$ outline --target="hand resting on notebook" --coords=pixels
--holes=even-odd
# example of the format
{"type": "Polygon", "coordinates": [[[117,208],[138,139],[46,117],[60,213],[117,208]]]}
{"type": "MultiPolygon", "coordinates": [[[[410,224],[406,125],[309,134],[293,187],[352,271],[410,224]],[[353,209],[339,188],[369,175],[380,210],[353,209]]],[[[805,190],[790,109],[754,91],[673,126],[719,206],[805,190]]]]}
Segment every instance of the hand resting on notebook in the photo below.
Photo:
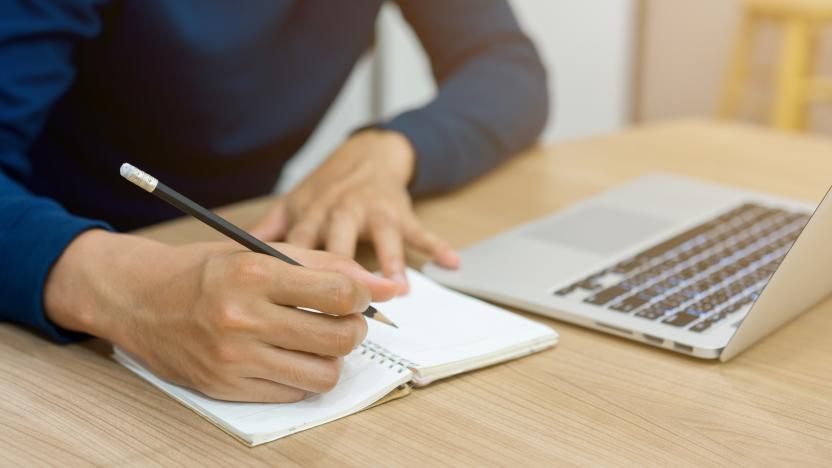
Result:
{"type": "Polygon", "coordinates": [[[63,327],[105,338],[140,358],[156,375],[218,399],[260,402],[285,402],[302,400],[309,393],[326,392],[338,382],[342,358],[364,340],[368,327],[362,314],[371,300],[388,300],[397,293],[396,283],[369,273],[349,258],[282,245],[278,248],[308,267],[296,267],[229,243],[200,243],[175,247],[127,235],[91,230],[78,237],[63,254],[48,277],[44,300],[49,319],[63,327]],[[295,306],[319,310],[327,314],[299,311],[295,306]]]}

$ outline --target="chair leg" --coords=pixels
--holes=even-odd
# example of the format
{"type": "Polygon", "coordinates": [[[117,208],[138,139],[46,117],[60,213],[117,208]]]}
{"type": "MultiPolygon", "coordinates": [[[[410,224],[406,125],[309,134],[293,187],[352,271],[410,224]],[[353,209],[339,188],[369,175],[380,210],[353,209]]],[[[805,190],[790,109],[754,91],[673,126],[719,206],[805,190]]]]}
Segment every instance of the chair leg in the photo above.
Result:
{"type": "Polygon", "coordinates": [[[753,13],[746,13],[742,21],[734,51],[725,80],[722,97],[718,114],[721,118],[731,119],[737,117],[744,87],[748,79],[755,37],[759,20],[753,13]]]}
{"type": "Polygon", "coordinates": [[[810,58],[810,51],[812,47],[811,28],[807,21],[794,19],[785,24],[783,48],[777,83],[777,89],[774,107],[773,126],[784,130],[795,131],[806,129],[806,96],[810,58]]]}

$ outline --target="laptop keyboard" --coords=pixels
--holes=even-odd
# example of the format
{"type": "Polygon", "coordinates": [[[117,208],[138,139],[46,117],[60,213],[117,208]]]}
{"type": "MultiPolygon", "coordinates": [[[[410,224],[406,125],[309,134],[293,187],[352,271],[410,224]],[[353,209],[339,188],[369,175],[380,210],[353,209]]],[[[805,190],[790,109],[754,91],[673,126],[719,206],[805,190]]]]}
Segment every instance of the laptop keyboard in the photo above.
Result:
{"type": "Polygon", "coordinates": [[[742,205],[582,280],[558,290],[554,294],[622,313],[700,333],[733,316],[756,299],[808,221],[810,214],[792,212],[749,203],[742,205]]]}

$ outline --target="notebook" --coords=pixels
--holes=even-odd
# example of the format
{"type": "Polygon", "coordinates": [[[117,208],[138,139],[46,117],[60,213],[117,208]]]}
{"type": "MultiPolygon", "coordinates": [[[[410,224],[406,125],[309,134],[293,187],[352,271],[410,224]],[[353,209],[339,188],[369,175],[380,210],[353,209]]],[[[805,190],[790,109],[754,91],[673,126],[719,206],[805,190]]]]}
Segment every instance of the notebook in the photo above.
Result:
{"type": "Polygon", "coordinates": [[[408,391],[407,385],[423,386],[443,378],[537,352],[554,346],[558,339],[557,333],[549,327],[474,298],[446,289],[412,269],[408,274],[412,288],[408,295],[379,305],[379,309],[398,325],[397,329],[369,319],[367,340],[345,358],[340,380],[333,390],[296,403],[280,404],[240,403],[215,400],[194,391],[166,382],[152,374],[136,359],[120,349],[115,349],[114,358],[124,366],[240,440],[252,446],[267,442],[347,416],[367,408],[382,400],[405,395],[408,391]]]}

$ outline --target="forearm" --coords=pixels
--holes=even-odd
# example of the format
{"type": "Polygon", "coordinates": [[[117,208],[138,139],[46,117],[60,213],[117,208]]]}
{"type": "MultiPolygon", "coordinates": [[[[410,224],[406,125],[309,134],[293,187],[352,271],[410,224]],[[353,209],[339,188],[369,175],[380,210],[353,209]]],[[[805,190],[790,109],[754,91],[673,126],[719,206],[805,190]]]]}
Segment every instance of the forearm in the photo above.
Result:
{"type": "Polygon", "coordinates": [[[468,64],[443,83],[436,99],[424,107],[401,115],[380,127],[402,133],[411,141],[417,155],[417,161],[411,189],[414,194],[421,195],[447,191],[470,181],[499,165],[513,155],[534,143],[544,127],[548,114],[548,95],[543,72],[535,73],[521,69],[512,69],[510,65],[501,66],[500,61],[492,59],[476,60],[468,64]]]}
{"type": "Polygon", "coordinates": [[[417,194],[446,191],[475,178],[534,142],[544,127],[548,115],[549,97],[545,70],[533,45],[520,28],[506,2],[499,0],[398,0],[407,19],[416,31],[430,58],[439,91],[435,99],[426,106],[403,114],[381,126],[405,134],[411,141],[418,155],[415,178],[411,188],[417,194]]]}

